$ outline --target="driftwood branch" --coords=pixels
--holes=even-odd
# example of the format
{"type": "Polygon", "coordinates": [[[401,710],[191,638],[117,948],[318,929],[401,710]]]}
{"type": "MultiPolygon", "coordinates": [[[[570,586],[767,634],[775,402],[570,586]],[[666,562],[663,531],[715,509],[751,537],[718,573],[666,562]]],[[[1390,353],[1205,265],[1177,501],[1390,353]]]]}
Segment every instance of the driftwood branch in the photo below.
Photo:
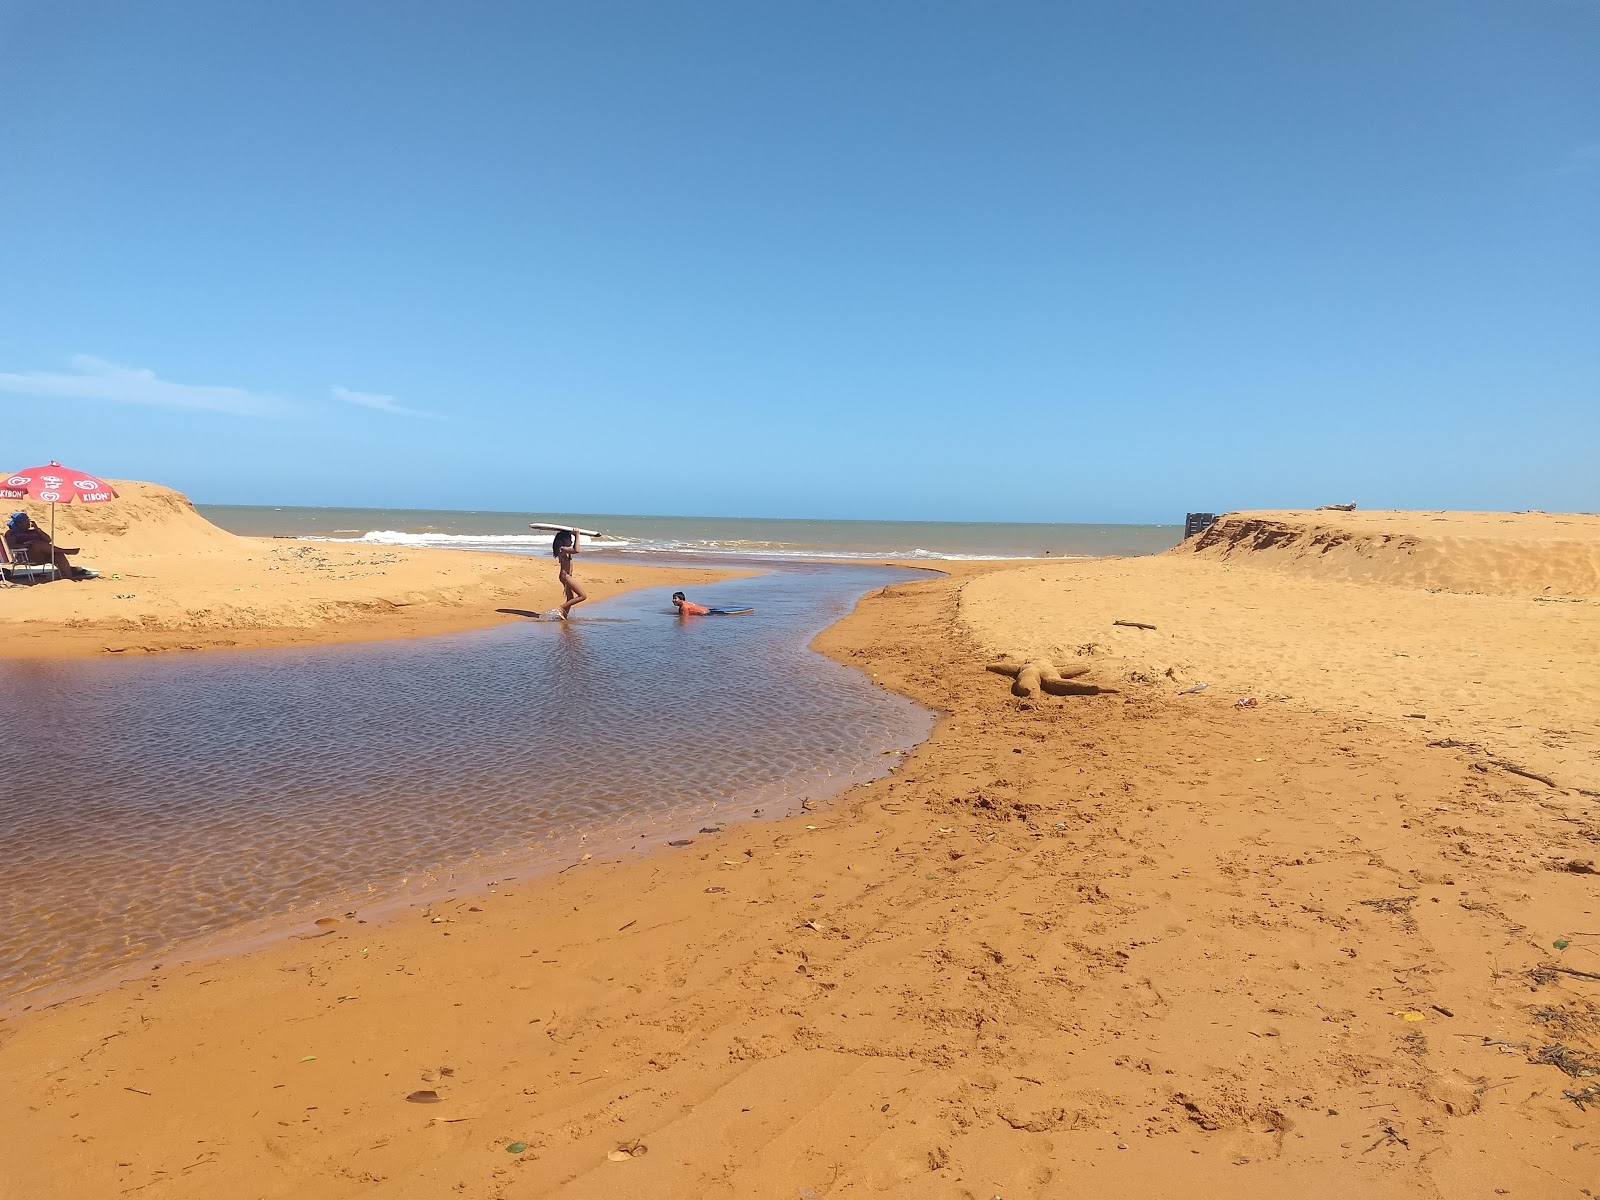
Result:
{"type": "MultiPolygon", "coordinates": [[[[1469,764],[1472,769],[1486,774],[1491,766],[1499,768],[1508,773],[1539,782],[1549,787],[1560,790],[1560,785],[1549,776],[1528,770],[1506,760],[1490,759],[1469,764]]],[[[1434,746],[1439,743],[1429,743],[1434,746]]]]}
{"type": "Polygon", "coordinates": [[[1153,624],[1135,621],[1119,620],[1115,620],[1111,623],[1115,626],[1129,627],[1146,630],[1156,630],[1157,627],[1153,624]]]}
{"type": "Polygon", "coordinates": [[[1492,760],[1494,765],[1509,773],[1542,783],[1551,788],[1558,788],[1559,786],[1553,779],[1545,775],[1525,769],[1507,761],[1499,760],[1492,760]]]}

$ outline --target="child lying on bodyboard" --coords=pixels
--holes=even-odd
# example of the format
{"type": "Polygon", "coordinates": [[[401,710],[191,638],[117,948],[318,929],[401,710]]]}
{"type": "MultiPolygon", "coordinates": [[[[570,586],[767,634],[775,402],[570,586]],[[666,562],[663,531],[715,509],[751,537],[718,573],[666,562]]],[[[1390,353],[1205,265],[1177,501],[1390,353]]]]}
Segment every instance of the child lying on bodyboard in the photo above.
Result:
{"type": "Polygon", "coordinates": [[[753,608],[747,606],[741,607],[707,607],[688,600],[684,592],[679,591],[672,594],[672,602],[680,617],[707,615],[735,615],[753,612],[753,608]]]}

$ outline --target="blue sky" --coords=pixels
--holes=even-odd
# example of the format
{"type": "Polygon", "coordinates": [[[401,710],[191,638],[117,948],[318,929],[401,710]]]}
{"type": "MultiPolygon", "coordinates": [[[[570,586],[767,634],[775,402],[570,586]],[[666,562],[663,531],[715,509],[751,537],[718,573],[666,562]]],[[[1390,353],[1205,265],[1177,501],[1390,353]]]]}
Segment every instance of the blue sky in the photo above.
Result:
{"type": "Polygon", "coordinates": [[[1600,0],[1032,3],[992,0],[475,3],[0,1],[0,464],[9,469],[53,457],[90,472],[168,482],[202,501],[875,518],[1173,521],[1188,509],[1295,506],[1356,499],[1365,507],[1600,509],[1600,0]]]}

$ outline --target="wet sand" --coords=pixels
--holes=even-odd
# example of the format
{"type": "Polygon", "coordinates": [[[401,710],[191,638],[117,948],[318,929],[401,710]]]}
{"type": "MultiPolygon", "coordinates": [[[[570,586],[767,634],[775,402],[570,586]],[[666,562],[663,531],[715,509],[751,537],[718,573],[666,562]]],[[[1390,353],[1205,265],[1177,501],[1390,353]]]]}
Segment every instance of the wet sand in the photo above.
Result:
{"type": "Polygon", "coordinates": [[[704,836],[639,862],[595,858],[551,879],[466,893],[383,925],[306,925],[307,938],[224,963],[167,963],[105,994],[0,1023],[0,1121],[13,1148],[0,1162],[0,1193],[22,1196],[731,1197],[888,1195],[910,1197],[1579,1197],[1596,1179],[1600,948],[1593,877],[1599,831],[1587,777],[1600,597],[1568,594],[1565,624],[1547,627],[1532,596],[1474,631],[1474,653],[1549,674],[1566,738],[1515,744],[1471,682],[1427,698],[1455,735],[1440,738],[1377,703],[1417,678],[1397,653],[1359,658],[1363,695],[1317,687],[1344,634],[1303,655],[1246,656],[1274,622],[1367,618],[1378,631],[1414,585],[1349,578],[1324,595],[1272,586],[1301,568],[1177,552],[1146,562],[1007,566],[885,588],[817,640],[819,648],[948,715],[900,770],[821,811],[704,836]],[[993,651],[1059,647],[1117,694],[1018,701],[983,664],[993,651]],[[1231,665],[1205,692],[1177,695],[1185,679],[1231,665]],[[1194,634],[1136,651],[1110,638],[1194,634]],[[1156,631],[1104,628],[1113,619],[1149,619],[1156,631]],[[1115,595],[1093,609],[1096,579],[1115,595]]]}

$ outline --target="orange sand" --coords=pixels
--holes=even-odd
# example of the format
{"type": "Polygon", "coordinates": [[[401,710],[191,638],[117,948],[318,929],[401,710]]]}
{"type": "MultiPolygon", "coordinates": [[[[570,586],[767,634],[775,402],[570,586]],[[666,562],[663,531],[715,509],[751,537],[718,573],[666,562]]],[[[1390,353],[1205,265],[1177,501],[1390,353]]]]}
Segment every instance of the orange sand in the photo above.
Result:
{"type": "Polygon", "coordinates": [[[0,1196],[13,1197],[806,1197],[1351,1197],[1582,1197],[1600,1175],[1591,1098],[1600,1094],[1600,917],[1591,873],[1600,824],[1583,792],[1593,661],[1569,651],[1600,619],[1593,592],[1556,605],[1306,577],[1300,564],[1217,562],[1190,547],[1152,560],[965,568],[960,576],[886,588],[818,640],[819,647],[949,714],[900,771],[821,812],[732,828],[642,860],[592,859],[549,879],[504,881],[384,924],[337,923],[232,962],[167,963],[106,993],[0,1023],[0,1196]],[[1469,674],[1442,631],[1480,613],[1460,653],[1545,678],[1566,740],[1516,742],[1486,686],[1432,680],[1469,674]],[[988,651],[1062,646],[1123,694],[1020,702],[983,665],[988,651]],[[1391,696],[1422,685],[1457,745],[1384,708],[1391,696]],[[1427,638],[1429,670],[1369,646],[1427,638]],[[1180,682],[1227,668],[1204,694],[1175,696],[1180,682]],[[1513,752],[1550,786],[1495,766],[1513,752]],[[1156,632],[1106,628],[1115,617],[1152,621],[1156,632]],[[1235,708],[1244,686],[1264,702],[1235,708]]]}
{"type": "Polygon", "coordinates": [[[1275,567],[1318,579],[1393,583],[1408,588],[1543,598],[1600,597],[1600,514],[1418,512],[1318,512],[1248,512],[1228,514],[1186,548],[1209,559],[1275,567]]]}
{"type": "MultiPolygon", "coordinates": [[[[56,506],[57,544],[82,547],[77,562],[100,571],[102,579],[80,583],[66,581],[0,590],[0,657],[133,653],[179,649],[247,648],[436,634],[524,618],[497,609],[548,610],[563,600],[553,560],[502,554],[237,537],[204,520],[183,495],[152,483],[118,481],[119,499],[102,504],[56,506]]],[[[594,601],[637,587],[726,578],[738,573],[587,563],[579,557],[579,578],[594,601]]],[[[42,527],[49,529],[50,505],[9,503],[12,509],[27,508],[42,527]]]]}
{"type": "Polygon", "coordinates": [[[1252,695],[1264,703],[1406,723],[1425,741],[1450,738],[1480,743],[1489,756],[1529,765],[1567,785],[1600,791],[1600,517],[1551,514],[1316,513],[1234,514],[1190,544],[1150,558],[1051,563],[974,582],[963,594],[962,617],[980,644],[993,651],[1084,653],[1111,679],[1145,681],[1170,693],[1202,680],[1210,685],[1205,697],[1180,697],[1176,702],[1212,704],[1252,695]],[[1115,625],[1117,619],[1154,624],[1154,631],[1115,625]]]}

